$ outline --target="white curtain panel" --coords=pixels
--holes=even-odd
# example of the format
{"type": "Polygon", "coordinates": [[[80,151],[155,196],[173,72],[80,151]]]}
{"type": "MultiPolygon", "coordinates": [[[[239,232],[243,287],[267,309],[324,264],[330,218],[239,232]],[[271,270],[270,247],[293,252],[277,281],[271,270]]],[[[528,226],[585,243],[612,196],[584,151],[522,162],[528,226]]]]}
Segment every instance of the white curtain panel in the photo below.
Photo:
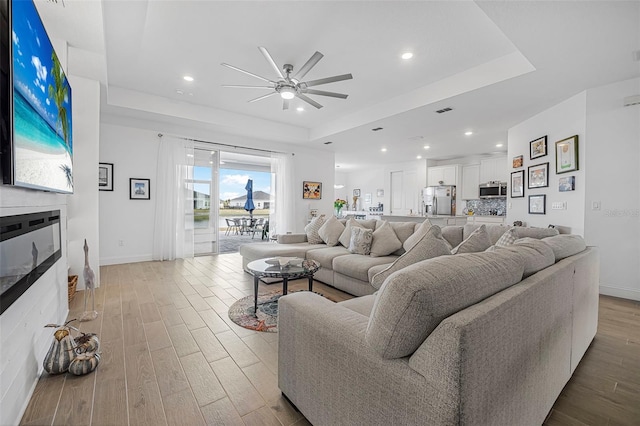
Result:
{"type": "Polygon", "coordinates": [[[275,206],[270,208],[269,231],[271,236],[279,234],[285,234],[293,231],[294,224],[293,220],[294,216],[294,202],[293,159],[291,154],[277,153],[271,153],[272,191],[275,198],[275,206]]]}
{"type": "Polygon", "coordinates": [[[154,229],[153,260],[173,260],[177,258],[192,258],[194,253],[193,179],[194,151],[193,142],[167,136],[159,136],[159,146],[156,190],[157,196],[154,229]]]}

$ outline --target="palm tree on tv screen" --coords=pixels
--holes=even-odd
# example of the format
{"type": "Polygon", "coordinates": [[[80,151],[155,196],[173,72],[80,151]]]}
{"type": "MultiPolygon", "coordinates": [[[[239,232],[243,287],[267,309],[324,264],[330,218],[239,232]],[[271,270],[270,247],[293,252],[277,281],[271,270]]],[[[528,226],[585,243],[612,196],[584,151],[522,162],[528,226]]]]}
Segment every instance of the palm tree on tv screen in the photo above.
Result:
{"type": "Polygon", "coordinates": [[[68,120],[66,108],[64,106],[65,98],[67,97],[68,93],[67,87],[65,83],[65,78],[59,61],[57,55],[53,51],[52,56],[53,65],[52,70],[52,74],[54,82],[54,85],[49,84],[48,91],[50,99],[52,98],[58,109],[58,117],[57,121],[61,126],[64,139],[67,146],[69,148],[68,120]]]}

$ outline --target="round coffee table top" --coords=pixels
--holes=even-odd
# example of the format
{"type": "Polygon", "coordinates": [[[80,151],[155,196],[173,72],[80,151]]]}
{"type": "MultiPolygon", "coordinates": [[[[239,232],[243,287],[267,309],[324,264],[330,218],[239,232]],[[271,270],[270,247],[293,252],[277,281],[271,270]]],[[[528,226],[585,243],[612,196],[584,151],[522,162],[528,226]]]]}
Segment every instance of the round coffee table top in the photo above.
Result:
{"type": "Polygon", "coordinates": [[[277,257],[273,258],[260,259],[250,262],[247,266],[248,270],[255,276],[281,278],[290,278],[307,276],[316,272],[320,267],[319,262],[312,260],[306,260],[301,258],[289,257],[277,257]]]}

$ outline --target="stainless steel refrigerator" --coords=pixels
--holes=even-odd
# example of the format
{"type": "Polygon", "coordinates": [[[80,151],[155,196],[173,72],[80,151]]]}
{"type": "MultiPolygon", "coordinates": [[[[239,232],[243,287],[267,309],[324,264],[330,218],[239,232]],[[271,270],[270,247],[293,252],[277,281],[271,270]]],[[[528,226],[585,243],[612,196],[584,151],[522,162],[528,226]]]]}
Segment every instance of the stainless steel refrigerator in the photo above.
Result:
{"type": "Polygon", "coordinates": [[[456,186],[450,185],[448,186],[444,185],[442,186],[431,186],[423,189],[423,201],[425,208],[424,210],[426,215],[447,215],[456,216],[456,186]]]}

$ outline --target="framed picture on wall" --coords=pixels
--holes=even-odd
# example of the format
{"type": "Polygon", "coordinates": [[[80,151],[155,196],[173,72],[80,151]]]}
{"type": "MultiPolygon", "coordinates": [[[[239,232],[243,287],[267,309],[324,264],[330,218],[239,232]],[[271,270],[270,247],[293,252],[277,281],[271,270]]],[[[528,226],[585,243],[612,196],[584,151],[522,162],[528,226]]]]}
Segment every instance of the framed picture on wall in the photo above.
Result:
{"type": "Polygon", "coordinates": [[[559,192],[565,192],[574,191],[575,189],[575,176],[570,176],[566,177],[563,177],[559,179],[559,192]]]}
{"type": "Polygon", "coordinates": [[[540,194],[538,195],[529,195],[529,205],[528,214],[546,214],[546,194],[540,194]]]}
{"type": "Polygon", "coordinates": [[[377,198],[382,197],[384,196],[384,189],[377,189],[376,194],[377,198]]]}
{"type": "Polygon", "coordinates": [[[528,188],[531,189],[535,188],[548,187],[548,170],[549,162],[528,167],[528,188]]]}
{"type": "Polygon", "coordinates": [[[150,200],[150,179],[134,178],[130,178],[130,200],[150,200]]]}
{"type": "Polygon", "coordinates": [[[113,173],[114,165],[111,163],[99,163],[98,185],[100,191],[113,191],[113,173]]]}
{"type": "Polygon", "coordinates": [[[321,199],[322,193],[322,182],[307,181],[303,181],[303,199],[321,199]]]}
{"type": "Polygon", "coordinates": [[[512,166],[512,168],[519,168],[523,166],[523,155],[518,155],[520,156],[513,157],[512,166]]]}
{"type": "Polygon", "coordinates": [[[544,136],[530,142],[530,159],[538,158],[547,155],[547,135],[544,136]]]}
{"type": "Polygon", "coordinates": [[[573,136],[556,142],[556,174],[564,173],[578,170],[578,134],[573,136]]]}
{"type": "Polygon", "coordinates": [[[359,189],[354,189],[353,192],[353,196],[360,197],[361,193],[361,190],[359,189]]]}
{"type": "Polygon", "coordinates": [[[524,197],[524,181],[525,177],[524,170],[513,172],[511,174],[511,198],[520,198],[524,197]]]}

